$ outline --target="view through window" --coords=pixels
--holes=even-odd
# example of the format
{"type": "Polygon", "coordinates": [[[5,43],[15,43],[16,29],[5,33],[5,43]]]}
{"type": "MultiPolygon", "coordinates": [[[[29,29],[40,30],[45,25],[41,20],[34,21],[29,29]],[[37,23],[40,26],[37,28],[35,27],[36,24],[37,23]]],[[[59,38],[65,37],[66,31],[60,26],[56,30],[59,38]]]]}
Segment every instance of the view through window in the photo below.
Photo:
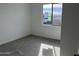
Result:
{"type": "Polygon", "coordinates": [[[51,24],[49,25],[53,24],[51,25],[56,25],[60,26],[62,21],[62,4],[44,4],[43,7],[43,24],[51,24]]]}

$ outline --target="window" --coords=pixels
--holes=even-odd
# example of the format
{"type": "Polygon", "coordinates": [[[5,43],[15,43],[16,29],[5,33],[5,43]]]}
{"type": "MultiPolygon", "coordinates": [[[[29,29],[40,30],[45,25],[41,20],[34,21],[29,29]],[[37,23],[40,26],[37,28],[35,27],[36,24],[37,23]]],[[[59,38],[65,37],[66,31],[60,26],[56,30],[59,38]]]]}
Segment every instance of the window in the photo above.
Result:
{"type": "Polygon", "coordinates": [[[44,4],[43,7],[43,24],[52,24],[52,18],[51,20],[52,14],[52,4],[44,4]]]}
{"type": "Polygon", "coordinates": [[[62,4],[44,4],[43,7],[43,24],[49,24],[52,25],[50,24],[60,26],[61,25],[62,15],[62,4]]]}

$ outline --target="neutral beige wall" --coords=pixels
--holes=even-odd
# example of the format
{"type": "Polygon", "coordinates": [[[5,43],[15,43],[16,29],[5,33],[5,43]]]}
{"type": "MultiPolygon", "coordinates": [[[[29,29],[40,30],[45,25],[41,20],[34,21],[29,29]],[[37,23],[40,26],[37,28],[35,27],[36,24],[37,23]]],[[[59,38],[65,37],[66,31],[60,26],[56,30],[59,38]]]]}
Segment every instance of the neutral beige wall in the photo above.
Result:
{"type": "Polygon", "coordinates": [[[56,26],[50,25],[52,26],[45,25],[42,23],[43,17],[43,13],[42,15],[43,9],[41,8],[43,8],[42,4],[43,5],[42,3],[37,3],[39,4],[32,4],[32,33],[33,35],[37,35],[46,37],[60,40],[61,38],[61,26],[56,26]]]}
{"type": "Polygon", "coordinates": [[[31,34],[31,23],[30,25],[31,21],[31,16],[30,18],[31,14],[30,4],[21,4],[15,3],[17,4],[13,3],[11,4],[0,4],[0,44],[2,44],[6,43],[10,41],[13,41],[14,40],[25,36],[31,34]]]}

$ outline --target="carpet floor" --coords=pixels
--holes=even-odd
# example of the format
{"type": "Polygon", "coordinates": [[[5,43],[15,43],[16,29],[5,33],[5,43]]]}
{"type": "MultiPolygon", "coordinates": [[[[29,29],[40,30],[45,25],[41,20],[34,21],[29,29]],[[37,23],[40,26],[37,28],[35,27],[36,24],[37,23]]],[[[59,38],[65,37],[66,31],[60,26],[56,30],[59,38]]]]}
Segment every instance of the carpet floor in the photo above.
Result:
{"type": "Polygon", "coordinates": [[[16,40],[2,45],[0,45],[0,56],[60,56],[60,41],[58,40],[46,38],[41,37],[37,36],[36,36],[30,35],[32,36],[25,37],[21,39],[16,40]]]}

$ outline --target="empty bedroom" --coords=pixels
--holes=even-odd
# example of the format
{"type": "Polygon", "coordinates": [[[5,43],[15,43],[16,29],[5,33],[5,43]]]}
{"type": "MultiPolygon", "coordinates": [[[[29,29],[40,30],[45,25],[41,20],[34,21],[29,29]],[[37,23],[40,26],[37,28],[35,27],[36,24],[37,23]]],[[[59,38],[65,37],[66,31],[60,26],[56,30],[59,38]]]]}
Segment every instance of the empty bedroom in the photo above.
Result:
{"type": "Polygon", "coordinates": [[[60,56],[60,49],[61,33],[62,18],[63,8],[63,4],[59,3],[0,3],[0,56],[60,56]]]}

